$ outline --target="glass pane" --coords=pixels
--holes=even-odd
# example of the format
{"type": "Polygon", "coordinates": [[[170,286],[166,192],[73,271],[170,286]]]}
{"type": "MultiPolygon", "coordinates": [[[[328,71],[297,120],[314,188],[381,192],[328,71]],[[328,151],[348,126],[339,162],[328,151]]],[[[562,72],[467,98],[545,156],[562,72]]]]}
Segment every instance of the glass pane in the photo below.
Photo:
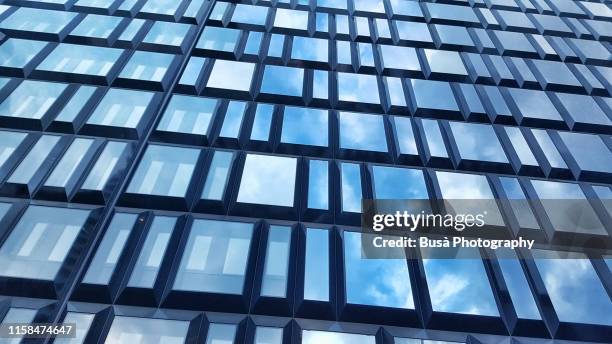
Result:
{"type": "Polygon", "coordinates": [[[329,282],[329,234],[326,229],[308,228],[306,232],[305,265],[304,288],[304,300],[329,301],[330,297],[329,282]]]}
{"type": "Polygon", "coordinates": [[[309,164],[308,195],[308,208],[315,209],[321,209],[325,210],[329,209],[329,175],[328,177],[329,170],[327,161],[315,160],[310,160],[309,164]]]}
{"type": "Polygon", "coordinates": [[[106,344],[117,343],[148,344],[174,344],[183,343],[187,335],[189,325],[188,321],[157,319],[129,317],[125,316],[115,316],[105,342],[106,344]]]}
{"type": "Polygon", "coordinates": [[[162,118],[157,127],[158,131],[176,132],[201,135],[207,135],[217,102],[216,100],[207,98],[179,95],[177,94],[172,96],[171,100],[163,114],[162,118]]]}
{"type": "Polygon", "coordinates": [[[272,297],[285,297],[286,295],[289,261],[291,231],[290,227],[272,225],[269,230],[262,284],[261,295],[272,297]]]}
{"type": "Polygon", "coordinates": [[[241,294],[243,289],[244,282],[253,229],[253,225],[249,223],[219,221],[196,219],[193,223],[189,237],[180,264],[173,287],[174,290],[198,291],[216,293],[241,294]]]}
{"type": "Polygon", "coordinates": [[[101,191],[114,176],[116,172],[115,169],[120,159],[123,155],[127,147],[127,143],[123,142],[109,141],[91,170],[87,178],[83,184],[82,189],[89,190],[97,190],[101,191]]]}
{"type": "Polygon", "coordinates": [[[58,272],[77,237],[81,231],[90,213],[88,210],[49,207],[43,206],[29,206],[0,249],[0,275],[7,277],[24,278],[44,280],[53,280],[58,272]]]}
{"type": "Polygon", "coordinates": [[[111,88],[104,96],[87,122],[88,124],[106,126],[129,128],[137,128],[145,114],[150,102],[153,99],[154,93],[141,91],[111,88]]]}
{"type": "Polygon", "coordinates": [[[251,154],[247,154],[237,199],[238,202],[262,204],[279,206],[292,207],[294,203],[294,195],[296,178],[297,158],[251,154]]]}
{"type": "Polygon", "coordinates": [[[308,108],[302,108],[287,106],[284,110],[281,137],[281,142],[296,144],[320,146],[328,146],[328,141],[327,129],[328,127],[328,111],[308,108]]]}
{"type": "Polygon", "coordinates": [[[383,120],[383,116],[358,113],[339,112],[340,130],[340,147],[344,149],[368,150],[372,151],[387,152],[387,144],[383,120]]]}
{"type": "Polygon", "coordinates": [[[374,185],[374,197],[377,199],[428,199],[428,193],[426,188],[424,176],[422,171],[417,169],[413,169],[383,166],[372,166],[374,185]]]}
{"type": "Polygon", "coordinates": [[[361,180],[360,167],[358,164],[350,163],[341,163],[340,167],[341,171],[342,212],[351,212],[360,213],[361,211],[362,192],[361,185],[361,180]]]}
{"type": "Polygon", "coordinates": [[[316,344],[323,343],[346,344],[375,344],[375,337],[371,335],[366,335],[346,333],[336,332],[319,331],[315,330],[302,330],[302,344],[316,344]]]}
{"type": "Polygon", "coordinates": [[[63,323],[70,324],[70,323],[77,324],[75,338],[56,338],[53,343],[56,344],[80,344],[84,343],[87,334],[92,323],[94,318],[94,314],[72,312],[68,312],[64,318],[63,323]]]}
{"type": "Polygon", "coordinates": [[[26,118],[40,120],[55,102],[66,88],[66,84],[55,83],[31,80],[24,80],[0,105],[0,116],[26,118]]]}
{"type": "Polygon", "coordinates": [[[213,157],[211,163],[207,176],[201,199],[222,200],[225,192],[234,155],[232,152],[222,151],[214,151],[213,157]]]}

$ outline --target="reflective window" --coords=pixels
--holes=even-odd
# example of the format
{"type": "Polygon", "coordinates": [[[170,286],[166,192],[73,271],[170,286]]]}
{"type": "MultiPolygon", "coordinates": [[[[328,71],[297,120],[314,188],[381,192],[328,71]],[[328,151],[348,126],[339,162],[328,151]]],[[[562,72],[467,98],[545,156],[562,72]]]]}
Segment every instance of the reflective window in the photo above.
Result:
{"type": "Polygon", "coordinates": [[[90,171],[82,186],[82,189],[91,190],[103,190],[109,181],[114,177],[116,172],[115,168],[116,168],[127,147],[127,143],[123,142],[110,141],[106,145],[104,149],[98,158],[95,164],[90,171]]]}
{"type": "Polygon", "coordinates": [[[235,50],[238,39],[240,35],[240,31],[239,30],[206,26],[203,31],[201,36],[195,48],[201,49],[214,50],[232,52],[235,50]]]}
{"type": "MultiPolygon", "coordinates": [[[[30,324],[34,319],[37,313],[37,311],[33,309],[10,307],[4,317],[4,318],[0,324],[9,324],[13,323],[24,324],[30,324]]],[[[3,344],[16,344],[20,343],[23,336],[19,335],[18,336],[8,339],[9,338],[3,339],[3,344]]]]}
{"type": "Polygon", "coordinates": [[[377,199],[429,199],[422,170],[384,166],[373,166],[372,171],[374,190],[374,197],[377,199]]]}
{"type": "Polygon", "coordinates": [[[64,153],[64,154],[55,167],[47,179],[44,185],[47,186],[68,188],[69,187],[68,183],[75,173],[76,173],[79,166],[83,162],[87,162],[86,155],[94,143],[93,139],[76,138],[64,153]]]}
{"type": "Polygon", "coordinates": [[[324,146],[328,146],[328,120],[329,116],[328,111],[308,108],[302,108],[287,106],[284,110],[281,137],[281,142],[305,145],[324,146]]]}
{"type": "Polygon", "coordinates": [[[131,276],[128,283],[128,287],[152,288],[157,278],[172,232],[177,221],[177,217],[155,216],[149,229],[146,238],[140,250],[137,261],[132,269],[131,276]]]}
{"type": "Polygon", "coordinates": [[[72,30],[71,35],[84,37],[108,39],[122,19],[121,17],[108,16],[93,14],[88,14],[77,26],[76,28],[72,30]]]}
{"type": "Polygon", "coordinates": [[[541,319],[539,311],[520,262],[518,261],[516,253],[512,250],[503,248],[496,251],[498,259],[497,261],[502,272],[503,278],[509,293],[517,316],[522,319],[533,319],[537,320],[541,319]]]}
{"type": "MultiPolygon", "coordinates": [[[[480,259],[457,258],[455,259],[423,259],[423,263],[431,300],[433,311],[492,316],[500,316],[483,263],[480,259]]],[[[474,249],[459,248],[459,253],[474,249]]],[[[478,255],[478,251],[473,253],[478,255]]]]}
{"type": "Polygon", "coordinates": [[[229,324],[211,323],[208,328],[206,344],[217,344],[234,343],[237,327],[236,325],[229,324]]]}
{"type": "Polygon", "coordinates": [[[383,120],[382,116],[378,115],[344,112],[340,112],[339,116],[340,130],[340,147],[344,149],[348,149],[365,150],[383,152],[387,152],[387,145],[383,120]]]}
{"type": "Polygon", "coordinates": [[[576,253],[565,259],[559,259],[557,253],[553,251],[532,250],[537,268],[540,273],[545,286],[559,320],[565,322],[596,324],[612,326],[612,303],[601,282],[595,270],[585,255],[576,253]]]}
{"type": "Polygon", "coordinates": [[[583,95],[564,93],[555,93],[555,96],[558,98],[567,114],[574,123],[573,126],[577,128],[580,124],[584,123],[604,125],[612,126],[612,121],[606,115],[592,97],[583,95]]]}
{"type": "Polygon", "coordinates": [[[414,102],[415,111],[425,111],[429,109],[434,110],[460,111],[449,83],[441,81],[424,80],[416,79],[411,79],[410,81],[414,95],[414,102]]]}
{"type": "Polygon", "coordinates": [[[433,39],[426,23],[399,21],[394,21],[396,26],[400,41],[418,42],[425,43],[433,43],[433,39]]]}
{"type": "Polygon", "coordinates": [[[262,93],[276,94],[281,95],[300,97],[302,96],[302,91],[304,75],[304,70],[300,68],[267,65],[265,66],[261,89],[262,93]]]}
{"type": "Polygon", "coordinates": [[[326,62],[328,61],[328,41],[324,39],[303,37],[297,36],[293,38],[291,53],[292,59],[307,60],[309,61],[326,62]]]}
{"type": "Polygon", "coordinates": [[[19,68],[24,68],[45,46],[46,48],[47,43],[38,41],[10,38],[0,45],[0,66],[4,67],[19,68]]]}
{"type": "Polygon", "coordinates": [[[530,206],[527,200],[527,198],[517,178],[503,177],[499,178],[503,190],[510,203],[512,209],[520,227],[525,228],[539,229],[540,227],[530,206]]]}
{"type": "Polygon", "coordinates": [[[439,124],[437,120],[424,119],[421,121],[422,125],[424,134],[424,142],[427,146],[427,148],[431,157],[448,158],[448,153],[446,147],[439,124]]]}
{"type": "Polygon", "coordinates": [[[399,151],[400,154],[418,155],[417,147],[411,120],[407,117],[393,116],[392,119],[395,125],[395,134],[397,139],[399,151]]]}
{"type": "Polygon", "coordinates": [[[87,121],[88,124],[106,126],[128,128],[137,128],[145,114],[148,107],[155,93],[141,91],[122,89],[110,88],[87,121]]]}
{"type": "Polygon", "coordinates": [[[533,90],[510,88],[508,90],[522,117],[532,118],[538,119],[563,121],[562,118],[553,104],[544,92],[533,90]]]}
{"type": "Polygon", "coordinates": [[[176,343],[183,342],[186,338],[189,325],[189,321],[144,318],[140,318],[116,315],[114,318],[108,334],[105,343],[109,344],[113,343],[154,344],[176,343]]]}
{"type": "Polygon", "coordinates": [[[26,118],[39,120],[44,116],[66,88],[67,84],[44,82],[45,81],[25,80],[0,104],[0,116],[26,118]]]}
{"type": "Polygon", "coordinates": [[[267,18],[268,8],[261,6],[256,6],[241,4],[237,4],[234,10],[233,15],[231,21],[237,23],[257,25],[261,26],[265,25],[267,18]]]}
{"type": "Polygon", "coordinates": [[[583,171],[592,171],[608,173],[612,173],[612,153],[601,138],[596,135],[568,132],[557,132],[572,156],[577,163],[579,168],[583,171]]]}
{"type": "Polygon", "coordinates": [[[246,103],[234,101],[230,101],[228,106],[220,133],[220,137],[238,138],[240,131],[246,107],[246,103]]]}
{"type": "Polygon", "coordinates": [[[311,209],[320,209],[325,210],[329,209],[329,170],[327,161],[315,160],[310,160],[309,165],[308,188],[308,196],[307,207],[311,209]]]}
{"type": "Polygon", "coordinates": [[[441,73],[444,74],[452,74],[456,75],[467,76],[468,74],[460,56],[457,52],[441,50],[423,49],[427,61],[428,71],[429,75],[441,73]]]}
{"type": "Polygon", "coordinates": [[[336,332],[332,332],[313,330],[302,330],[302,343],[305,344],[331,343],[340,344],[375,344],[375,337],[372,335],[367,335],[347,333],[336,332]]]}
{"type": "Polygon", "coordinates": [[[458,148],[459,155],[461,159],[507,163],[508,161],[497,136],[494,131],[492,126],[484,124],[479,124],[460,122],[450,122],[450,127],[454,138],[458,148]]]}
{"type": "Polygon", "coordinates": [[[200,153],[198,149],[154,145],[150,145],[146,150],[144,155],[128,187],[127,192],[141,194],[145,194],[176,197],[184,197],[186,193],[193,172],[200,153]]]}
{"type": "Polygon", "coordinates": [[[174,283],[173,290],[179,290],[196,291],[216,293],[241,294],[243,289],[248,257],[253,229],[253,225],[248,223],[219,221],[196,219],[193,223],[174,283]]]}
{"type": "Polygon", "coordinates": [[[338,73],[338,99],[341,101],[354,102],[358,102],[376,104],[380,103],[377,80],[375,76],[370,75],[347,73],[338,73]]]}
{"type": "Polygon", "coordinates": [[[56,11],[23,7],[19,7],[16,11],[12,13],[9,17],[3,20],[0,24],[0,29],[8,29],[24,31],[38,32],[58,34],[78,15],[78,13],[63,11],[56,11]]]}
{"type": "MultiPolygon", "coordinates": [[[[366,259],[361,257],[361,235],[373,236],[369,234],[344,231],[344,252],[347,303],[375,306],[414,309],[414,303],[407,263],[404,259],[366,259]],[[364,288],[365,284],[369,287],[364,288]]],[[[404,255],[399,250],[397,254],[404,255]]]]}
{"type": "Polygon", "coordinates": [[[64,208],[56,208],[32,205],[28,207],[0,249],[0,275],[7,277],[24,278],[43,280],[53,280],[58,272],[77,237],[81,231],[89,215],[89,211],[85,210],[64,208]]]}
{"type": "Polygon", "coordinates": [[[405,47],[386,45],[379,45],[381,59],[383,68],[396,69],[414,71],[420,71],[421,69],[419,61],[415,49],[410,47],[405,47]]]}
{"type": "Polygon", "coordinates": [[[275,17],[274,22],[274,27],[290,29],[301,30],[307,30],[308,24],[308,12],[304,11],[294,10],[281,8],[277,8],[275,17]]]}
{"type": "Polygon", "coordinates": [[[270,133],[272,122],[272,118],[274,109],[273,105],[267,104],[257,104],[255,115],[253,122],[253,126],[251,130],[250,140],[268,141],[270,137],[270,133]]]}
{"type": "Polygon", "coordinates": [[[328,230],[316,228],[307,228],[306,233],[304,289],[304,300],[327,301],[330,299],[329,280],[329,236],[328,230]]]}
{"type": "Polygon", "coordinates": [[[341,177],[341,210],[344,212],[348,212],[361,213],[361,208],[362,195],[360,165],[354,163],[341,163],[340,167],[341,177]]]}
{"type": "Polygon", "coordinates": [[[237,199],[238,202],[262,204],[279,206],[292,207],[294,203],[294,194],[296,178],[297,158],[251,154],[247,154],[237,199]]]}
{"type": "Polygon", "coordinates": [[[247,91],[249,90],[255,66],[253,63],[239,62],[220,60],[216,60],[214,63],[213,68],[207,83],[207,87],[211,87],[223,89],[227,89],[241,91],[247,91]]]}
{"type": "Polygon", "coordinates": [[[539,129],[532,129],[531,132],[542,150],[547,161],[551,167],[556,168],[560,168],[564,169],[568,167],[567,166],[564,160],[548,134],[545,130],[539,129]]]}
{"type": "Polygon", "coordinates": [[[44,71],[91,75],[100,76],[107,76],[123,52],[123,50],[112,48],[88,46],[61,43],[50,53],[36,69],[44,71]]]}
{"type": "Polygon", "coordinates": [[[25,138],[28,134],[18,132],[0,131],[0,169],[9,158],[10,158],[17,148],[25,138]]]}
{"type": "Polygon", "coordinates": [[[69,323],[79,324],[76,329],[75,338],[56,338],[54,341],[55,344],[80,344],[84,343],[87,334],[92,323],[94,318],[94,314],[72,312],[68,312],[64,318],[63,323],[71,324],[69,323]]]}
{"type": "Polygon", "coordinates": [[[289,256],[291,233],[291,227],[271,225],[269,229],[264,268],[262,280],[262,285],[260,294],[263,296],[276,297],[286,297],[287,282],[289,270],[289,256]]]}
{"type": "Polygon", "coordinates": [[[159,82],[163,81],[165,76],[173,61],[175,56],[170,54],[166,54],[140,51],[136,51],[131,57],[119,75],[120,78],[159,82]]]}
{"type": "Polygon", "coordinates": [[[217,103],[215,99],[187,96],[176,94],[172,97],[157,127],[157,131],[175,132],[200,135],[207,136],[210,125],[217,103]]]}
{"type": "Polygon", "coordinates": [[[75,93],[65,105],[59,113],[55,118],[54,121],[61,122],[73,122],[81,112],[96,90],[96,87],[81,85],[75,93]]]}
{"type": "Polygon", "coordinates": [[[283,337],[283,329],[281,328],[257,326],[255,331],[255,335],[254,344],[281,344],[283,337]]]}
{"type": "Polygon", "coordinates": [[[212,160],[208,172],[201,198],[203,199],[218,200],[222,200],[226,189],[230,171],[234,157],[233,152],[223,151],[214,151],[212,160]]]}
{"type": "Polygon", "coordinates": [[[95,254],[83,279],[83,283],[100,284],[108,284],[126,244],[127,240],[136,221],[138,215],[123,213],[116,213],[113,217],[95,254]]]}
{"type": "Polygon", "coordinates": [[[43,135],[30,150],[26,156],[13,172],[8,180],[8,182],[20,184],[28,184],[33,179],[41,164],[43,162],[47,159],[51,152],[59,141],[60,137],[51,135],[43,135]]]}
{"type": "Polygon", "coordinates": [[[183,43],[190,28],[190,25],[160,21],[155,21],[153,25],[142,42],[146,43],[170,46],[181,46],[183,43]]]}

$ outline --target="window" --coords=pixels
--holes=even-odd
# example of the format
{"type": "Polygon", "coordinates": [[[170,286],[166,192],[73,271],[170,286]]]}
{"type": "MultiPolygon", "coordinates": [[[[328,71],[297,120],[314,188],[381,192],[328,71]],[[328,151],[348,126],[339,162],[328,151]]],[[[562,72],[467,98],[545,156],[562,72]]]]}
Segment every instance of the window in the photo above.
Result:
{"type": "Polygon", "coordinates": [[[515,252],[510,249],[502,249],[497,250],[498,263],[502,273],[504,281],[508,290],[518,318],[523,319],[529,319],[540,320],[541,318],[538,308],[522,267],[515,252]]]}
{"type": "Polygon", "coordinates": [[[14,117],[40,120],[47,112],[65,90],[67,86],[66,84],[29,80],[24,80],[0,105],[0,116],[9,117],[14,117]]]}
{"type": "Polygon", "coordinates": [[[294,10],[281,8],[277,8],[274,23],[274,27],[278,28],[291,29],[297,30],[306,31],[308,27],[308,12],[304,11],[294,10]]]}
{"type": "Polygon", "coordinates": [[[370,151],[387,152],[387,145],[383,120],[383,117],[379,115],[364,114],[358,113],[340,112],[340,147],[343,149],[370,150],[370,151]]]}
{"type": "Polygon", "coordinates": [[[220,60],[216,60],[214,63],[213,68],[207,83],[207,87],[248,92],[250,88],[252,78],[255,67],[254,63],[239,62],[220,60]]]}
{"type": "Polygon", "coordinates": [[[80,75],[84,74],[96,76],[107,77],[124,51],[120,49],[102,47],[88,46],[61,43],[50,53],[36,69],[37,70],[49,72],[58,72],[75,74],[80,75]]]}
{"type": "Polygon", "coordinates": [[[281,137],[281,142],[295,144],[319,146],[328,146],[328,120],[329,116],[328,111],[308,108],[302,108],[287,106],[284,110],[281,137]]]}
{"type": "Polygon", "coordinates": [[[474,47],[474,44],[466,28],[458,26],[445,25],[435,24],[433,26],[437,35],[438,47],[443,49],[455,47],[459,46],[474,47]]]}
{"type": "Polygon", "coordinates": [[[423,141],[428,151],[428,159],[435,158],[440,158],[444,159],[449,157],[444,140],[440,126],[437,120],[424,119],[420,121],[423,131],[423,141]]]}
{"type": "Polygon", "coordinates": [[[595,125],[599,125],[612,126],[612,121],[606,115],[595,101],[593,97],[582,95],[566,93],[555,93],[555,96],[560,102],[564,111],[566,120],[572,129],[582,129],[591,128],[590,124],[595,125]]]}
{"type": "Polygon", "coordinates": [[[413,169],[383,166],[373,166],[372,170],[374,189],[374,198],[379,199],[428,199],[428,193],[425,184],[424,176],[422,171],[417,169],[413,169]]]}
{"type": "MultiPolygon", "coordinates": [[[[344,245],[345,275],[346,280],[345,285],[347,302],[353,304],[410,309],[414,309],[414,303],[407,263],[404,259],[367,259],[361,257],[361,249],[362,235],[367,235],[370,241],[372,234],[361,233],[344,231],[344,245]],[[364,285],[369,285],[365,289],[364,285]]],[[[394,254],[405,256],[398,248],[394,254]]]]}
{"type": "Polygon", "coordinates": [[[264,26],[267,19],[268,8],[263,6],[257,6],[241,4],[236,4],[231,21],[236,23],[245,24],[255,25],[260,26],[264,26]]]}
{"type": "Polygon", "coordinates": [[[230,101],[228,106],[220,133],[220,137],[233,138],[237,139],[239,135],[246,107],[246,103],[234,101],[230,101]]]}
{"type": "Polygon", "coordinates": [[[361,208],[362,194],[360,165],[353,163],[346,163],[344,162],[340,164],[341,180],[341,208],[342,212],[346,212],[361,213],[361,208]]]}
{"type": "Polygon", "coordinates": [[[76,28],[72,30],[71,35],[92,38],[108,39],[122,20],[120,17],[99,15],[95,14],[88,14],[77,26],[76,28]]]}
{"type": "Polygon", "coordinates": [[[141,13],[149,13],[159,15],[175,16],[177,11],[180,9],[181,2],[176,2],[164,0],[148,0],[140,10],[141,13]]]}
{"type": "Polygon", "coordinates": [[[367,335],[347,333],[335,332],[322,331],[314,330],[302,330],[302,343],[305,344],[330,343],[343,344],[375,344],[375,337],[372,335],[367,335]]]}
{"type": "Polygon", "coordinates": [[[251,134],[250,139],[252,140],[265,141],[269,140],[273,114],[274,108],[272,105],[266,104],[257,104],[257,105],[253,122],[253,126],[251,130],[251,134]]]}
{"type": "Polygon", "coordinates": [[[37,41],[21,39],[10,38],[1,44],[0,49],[0,67],[17,68],[23,68],[34,59],[34,57],[40,53],[42,49],[46,47],[48,43],[37,41]]]}
{"type": "MultiPolygon", "coordinates": [[[[482,259],[456,258],[454,259],[423,259],[423,263],[431,300],[433,311],[490,316],[499,316],[499,313],[482,259]]],[[[467,250],[474,250],[471,254],[480,255],[475,249],[459,248],[459,254],[467,254],[467,250]]],[[[441,249],[427,249],[433,252],[441,249]]]]}
{"type": "Polygon", "coordinates": [[[193,223],[174,283],[173,289],[214,293],[241,294],[243,289],[253,229],[253,225],[248,223],[219,221],[196,219],[193,223]]]}
{"type": "Polygon", "coordinates": [[[54,119],[55,122],[69,122],[73,126],[74,122],[77,118],[85,106],[89,101],[93,95],[97,88],[90,86],[82,85],[78,89],[54,119]]]}
{"type": "Polygon", "coordinates": [[[58,34],[61,32],[77,17],[78,13],[63,11],[56,11],[23,7],[19,7],[18,9],[0,23],[0,29],[4,29],[45,33],[58,34]]]}
{"type": "Polygon", "coordinates": [[[211,163],[208,172],[201,198],[203,199],[216,200],[222,200],[226,189],[230,171],[234,157],[234,153],[226,151],[214,151],[211,163]]]}
{"type": "Polygon", "coordinates": [[[450,127],[457,146],[460,160],[470,160],[503,163],[508,163],[508,161],[497,136],[494,131],[492,126],[484,124],[479,124],[460,122],[450,122],[450,127]]]}
{"type": "MultiPolygon", "coordinates": [[[[37,313],[37,311],[33,309],[10,307],[4,317],[4,318],[0,324],[4,325],[7,324],[16,324],[14,323],[23,324],[30,324],[34,319],[37,313]]],[[[16,344],[20,342],[23,337],[21,334],[20,336],[16,336],[9,339],[2,339],[8,344],[16,344]]]]}
{"type": "Polygon", "coordinates": [[[567,169],[567,165],[547,132],[547,131],[540,129],[531,129],[531,132],[536,140],[542,151],[546,160],[545,161],[551,168],[562,169],[567,169]]]}
{"type": "Polygon", "coordinates": [[[117,170],[116,168],[120,165],[120,161],[126,151],[128,144],[124,142],[113,141],[109,141],[93,166],[82,186],[82,189],[89,190],[95,190],[100,191],[104,190],[108,183],[116,177],[117,170]]]}
{"type": "Polygon", "coordinates": [[[241,32],[239,30],[206,26],[196,46],[199,49],[214,50],[230,52],[234,52],[236,47],[237,42],[241,32]]]}
{"type": "Polygon", "coordinates": [[[131,193],[175,197],[185,197],[191,178],[200,154],[198,149],[185,148],[155,145],[150,145],[146,150],[144,155],[128,187],[127,192],[131,193]]]}
{"type": "Polygon", "coordinates": [[[63,323],[70,324],[80,324],[75,330],[75,338],[56,338],[53,343],[60,344],[80,344],[84,343],[85,339],[90,328],[94,318],[94,314],[72,312],[68,312],[64,318],[63,323]]]}
{"type": "Polygon", "coordinates": [[[329,44],[327,40],[323,39],[295,36],[293,39],[293,43],[291,53],[291,59],[312,61],[319,62],[328,62],[328,48],[329,44]]]}
{"type": "Polygon", "coordinates": [[[288,96],[301,97],[304,77],[304,70],[300,68],[267,65],[265,66],[261,89],[262,93],[283,95],[288,96]]]}
{"type": "Polygon", "coordinates": [[[563,120],[559,113],[545,93],[540,91],[523,89],[508,88],[509,93],[517,107],[519,112],[520,124],[526,124],[531,120],[563,121],[563,120]]]}
{"type": "Polygon", "coordinates": [[[394,69],[410,71],[417,73],[421,71],[421,69],[415,48],[386,45],[377,45],[379,46],[382,65],[385,69],[394,69]]]}
{"type": "Polygon", "coordinates": [[[449,83],[441,81],[424,80],[416,79],[411,79],[410,84],[412,88],[411,96],[412,100],[411,105],[413,109],[412,111],[417,113],[421,112],[425,113],[431,111],[435,112],[442,111],[454,111],[458,112],[459,108],[449,83]]]}
{"type": "Polygon", "coordinates": [[[255,331],[255,335],[254,344],[281,344],[283,337],[283,328],[266,327],[262,326],[257,326],[255,331]]]}
{"type": "Polygon", "coordinates": [[[451,51],[427,49],[423,49],[426,58],[427,68],[427,73],[429,78],[436,76],[447,74],[452,78],[456,76],[462,76],[466,77],[468,73],[460,57],[459,53],[451,51]]]}
{"type": "Polygon", "coordinates": [[[0,131],[0,169],[13,154],[17,148],[25,138],[28,134],[18,132],[4,131],[0,131]]]}
{"type": "Polygon", "coordinates": [[[0,275],[7,277],[35,279],[40,280],[53,280],[58,272],[88,217],[90,212],[86,210],[40,206],[33,205],[28,207],[0,249],[0,275]]]}
{"type": "Polygon", "coordinates": [[[289,268],[289,262],[291,231],[291,227],[271,225],[268,232],[268,239],[262,280],[261,295],[271,297],[286,297],[289,268]]]}
{"type": "Polygon", "coordinates": [[[410,119],[411,118],[396,116],[391,117],[395,127],[395,135],[397,139],[399,152],[401,154],[405,154],[418,156],[418,152],[413,129],[412,123],[410,119]]]}
{"type": "Polygon", "coordinates": [[[139,80],[141,81],[160,82],[164,81],[166,74],[170,68],[175,57],[175,55],[141,51],[136,51],[131,57],[119,75],[119,78],[139,80]]]}
{"type": "Polygon", "coordinates": [[[97,249],[94,257],[90,264],[86,274],[83,279],[83,283],[98,284],[108,284],[126,244],[128,238],[137,219],[137,215],[124,213],[116,213],[113,217],[100,244],[97,249]]]}
{"type": "Polygon", "coordinates": [[[155,21],[153,25],[145,37],[142,43],[179,47],[183,45],[191,26],[186,24],[174,23],[159,21],[155,21]]]}
{"type": "Polygon", "coordinates": [[[174,132],[198,135],[207,136],[218,100],[207,98],[187,96],[176,94],[172,97],[157,127],[157,131],[174,132]]]}
{"type": "Polygon", "coordinates": [[[131,275],[128,283],[128,287],[148,288],[153,288],[169,243],[172,233],[178,218],[165,216],[155,216],[149,229],[145,240],[139,252],[137,261],[132,269],[131,275]]]}
{"type": "Polygon", "coordinates": [[[521,228],[541,229],[530,206],[526,196],[517,178],[505,177],[500,177],[499,179],[504,193],[508,199],[513,212],[518,223],[521,228]]]}
{"type": "Polygon", "coordinates": [[[231,324],[211,323],[208,328],[206,344],[230,343],[234,343],[235,338],[237,329],[236,325],[231,324]]]}
{"type": "Polygon", "coordinates": [[[576,253],[565,259],[559,259],[556,251],[549,251],[533,250],[536,266],[541,276],[556,313],[560,321],[568,322],[594,324],[610,326],[612,322],[612,304],[595,270],[588,259],[584,254],[576,253]]]}
{"type": "Polygon", "coordinates": [[[422,45],[429,45],[433,44],[433,40],[430,32],[426,23],[422,23],[401,21],[397,20],[399,21],[394,21],[396,26],[400,41],[402,43],[409,42],[407,43],[422,45]]]}
{"type": "Polygon", "coordinates": [[[306,233],[305,253],[304,300],[325,301],[329,301],[330,297],[329,262],[329,235],[328,230],[316,228],[307,228],[306,233]]]}
{"type": "Polygon", "coordinates": [[[544,89],[549,90],[565,90],[562,88],[572,87],[575,89],[582,90],[582,85],[567,66],[566,64],[562,62],[539,60],[534,59],[528,61],[533,67],[533,71],[539,78],[544,89]]]}
{"type": "Polygon", "coordinates": [[[327,161],[317,160],[309,160],[308,195],[307,207],[311,209],[318,209],[325,210],[329,209],[329,170],[327,161]]]}
{"type": "Polygon", "coordinates": [[[251,154],[247,154],[238,194],[237,201],[239,202],[261,204],[279,206],[292,207],[294,203],[294,195],[296,179],[297,159],[289,157],[274,156],[251,154]]]}
{"type": "Polygon", "coordinates": [[[43,135],[30,150],[26,156],[13,172],[7,181],[11,183],[20,184],[29,184],[34,178],[42,163],[47,160],[59,141],[60,137],[52,135],[43,135]]]}
{"type": "Polygon", "coordinates": [[[372,75],[346,73],[338,72],[338,100],[346,102],[357,102],[373,104],[380,104],[379,92],[378,89],[377,78],[372,75]]]}
{"type": "Polygon", "coordinates": [[[601,138],[600,136],[587,134],[571,132],[563,132],[559,131],[558,133],[561,139],[578,165],[578,168],[582,171],[590,171],[606,173],[612,173],[612,153],[601,138]]]}
{"type": "Polygon", "coordinates": [[[69,182],[74,179],[74,174],[79,172],[79,167],[88,162],[90,155],[90,151],[94,143],[94,139],[76,138],[68,148],[62,157],[54,168],[44,184],[46,186],[66,188],[68,192],[70,187],[69,182]]]}
{"type": "Polygon", "coordinates": [[[143,117],[147,114],[147,110],[154,96],[154,93],[148,92],[124,89],[111,88],[104,96],[92,114],[87,121],[87,124],[94,125],[134,129],[140,125],[143,117]]]}
{"type": "Polygon", "coordinates": [[[176,343],[183,342],[186,338],[189,325],[188,321],[142,318],[123,316],[114,316],[114,318],[108,334],[105,343],[116,343],[127,342],[135,344],[149,344],[176,343]]]}

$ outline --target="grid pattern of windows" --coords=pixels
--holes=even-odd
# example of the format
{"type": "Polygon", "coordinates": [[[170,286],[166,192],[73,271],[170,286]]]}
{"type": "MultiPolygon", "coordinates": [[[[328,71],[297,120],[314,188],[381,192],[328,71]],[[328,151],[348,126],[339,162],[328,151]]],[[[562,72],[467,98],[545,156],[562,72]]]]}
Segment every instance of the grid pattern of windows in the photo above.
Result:
{"type": "Polygon", "coordinates": [[[612,274],[610,257],[580,255],[560,260],[557,252],[457,252],[472,258],[454,260],[416,259],[397,251],[401,259],[364,259],[360,254],[361,199],[497,199],[499,204],[488,221],[520,233],[563,233],[572,209],[556,218],[544,199],[583,200],[589,224],[581,230],[602,240],[612,241],[612,2],[601,0],[0,0],[0,322],[77,322],[76,339],[56,339],[53,343],[344,343],[401,344],[532,342],[551,340],[610,342],[612,329],[612,274]]]}

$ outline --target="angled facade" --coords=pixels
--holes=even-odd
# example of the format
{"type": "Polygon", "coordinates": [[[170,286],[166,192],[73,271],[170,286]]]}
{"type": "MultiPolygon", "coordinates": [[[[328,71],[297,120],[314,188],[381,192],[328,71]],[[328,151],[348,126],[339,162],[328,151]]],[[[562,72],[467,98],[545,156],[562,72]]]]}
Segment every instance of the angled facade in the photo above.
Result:
{"type": "MultiPolygon", "coordinates": [[[[194,343],[303,344],[612,343],[612,256],[574,253],[561,259],[560,252],[536,249],[512,251],[509,256],[490,249],[477,250],[478,259],[419,259],[419,252],[407,250],[404,259],[364,259],[360,253],[362,199],[496,199],[509,235],[527,234],[544,237],[563,232],[541,201],[547,199],[580,199],[587,203],[594,219],[575,239],[587,234],[609,244],[612,234],[612,8],[609,0],[240,0],[0,0],[0,324],[57,323],[76,324],[76,337],[0,338],[0,343],[194,343]],[[527,206],[516,208],[511,200],[523,200],[527,206]]],[[[583,216],[565,208],[571,219],[583,216]]]]}

